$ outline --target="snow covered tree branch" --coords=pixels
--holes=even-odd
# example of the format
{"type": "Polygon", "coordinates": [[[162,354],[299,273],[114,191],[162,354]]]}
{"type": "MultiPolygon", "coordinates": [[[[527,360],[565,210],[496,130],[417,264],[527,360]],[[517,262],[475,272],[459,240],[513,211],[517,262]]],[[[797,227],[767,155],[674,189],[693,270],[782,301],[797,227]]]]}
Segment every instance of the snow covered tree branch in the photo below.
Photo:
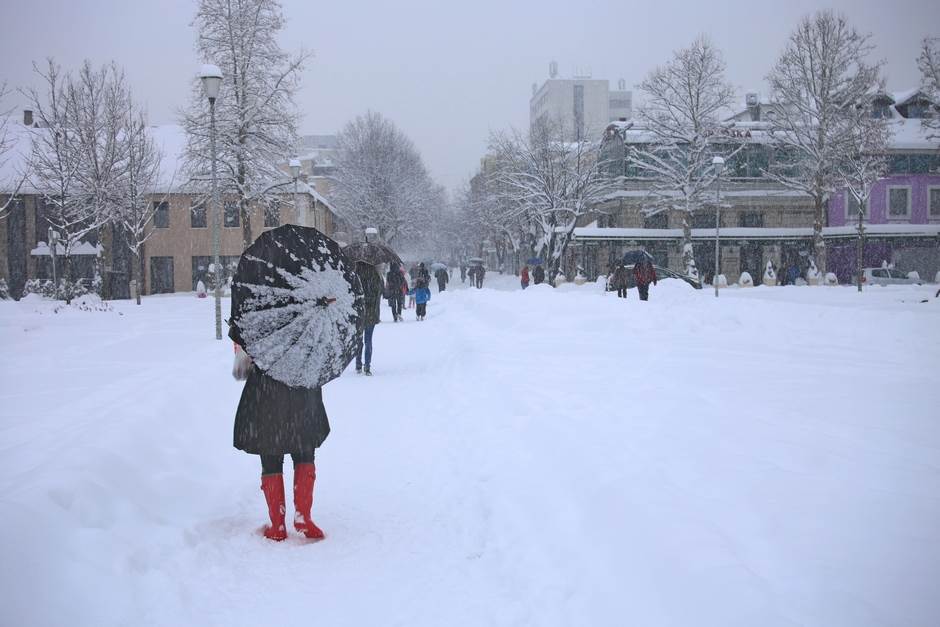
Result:
{"type": "MultiPolygon", "coordinates": [[[[26,179],[26,172],[15,171],[10,173],[4,178],[9,179],[0,181],[0,189],[5,190],[5,198],[0,205],[0,220],[5,218],[10,208],[16,199],[22,186],[26,179]]],[[[4,171],[9,160],[9,154],[11,150],[15,150],[16,138],[11,136],[9,125],[12,111],[8,109],[0,112],[0,171],[4,171]]],[[[0,85],[0,107],[10,94],[7,83],[3,81],[0,85]]]]}
{"type": "Polygon", "coordinates": [[[735,90],[725,79],[725,64],[721,54],[707,38],[699,37],[690,47],[675,51],[668,64],[654,69],[639,86],[645,97],[645,103],[638,113],[639,132],[647,134],[645,141],[632,145],[626,156],[642,177],[649,178],[652,204],[645,212],[651,214],[667,209],[680,209],[683,213],[683,245],[686,274],[694,277],[698,275],[691,251],[691,216],[705,204],[711,202],[711,195],[718,173],[712,166],[712,159],[717,155],[729,160],[744,144],[723,131],[720,114],[734,103],[735,90]]]}
{"type": "Polygon", "coordinates": [[[830,195],[841,187],[840,162],[843,156],[850,153],[855,143],[855,107],[880,87],[880,63],[867,64],[867,57],[873,49],[869,35],[861,34],[849,25],[844,17],[831,11],[822,11],[803,19],[791,34],[787,44],[767,78],[775,101],[772,123],[772,135],[781,158],[767,172],[768,176],[789,189],[806,193],[814,202],[814,245],[816,262],[822,272],[826,271],[825,245],[821,232],[826,221],[826,208],[830,195]]]}
{"type": "Polygon", "coordinates": [[[933,37],[924,38],[917,62],[922,76],[922,88],[932,101],[934,108],[933,115],[922,119],[924,125],[929,127],[932,132],[931,139],[940,139],[940,38],[933,37]]]}
{"type": "MultiPolygon", "coordinates": [[[[197,49],[204,61],[218,65],[225,76],[216,105],[217,145],[221,196],[237,199],[245,249],[253,242],[250,208],[253,203],[271,200],[284,173],[281,169],[295,150],[299,117],[294,99],[305,63],[310,59],[311,53],[302,50],[293,57],[282,51],[276,39],[285,24],[278,0],[200,0],[194,24],[198,32],[197,49]]],[[[183,113],[182,123],[188,135],[187,156],[189,178],[204,186],[211,164],[208,104],[199,84],[194,80],[190,107],[183,113]]]]}

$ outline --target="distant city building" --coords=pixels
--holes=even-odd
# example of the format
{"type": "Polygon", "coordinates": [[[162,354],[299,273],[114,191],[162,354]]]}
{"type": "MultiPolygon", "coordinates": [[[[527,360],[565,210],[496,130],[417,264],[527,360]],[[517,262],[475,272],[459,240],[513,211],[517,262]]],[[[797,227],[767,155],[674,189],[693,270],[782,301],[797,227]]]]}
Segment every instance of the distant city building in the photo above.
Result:
{"type": "Polygon", "coordinates": [[[338,135],[306,135],[299,138],[297,150],[303,173],[308,177],[308,181],[317,191],[329,198],[336,166],[338,151],[338,135]]]}
{"type": "Polygon", "coordinates": [[[542,120],[560,124],[573,140],[599,137],[610,122],[632,117],[632,92],[626,89],[626,82],[621,79],[616,90],[611,90],[607,79],[594,79],[585,73],[577,74],[571,78],[557,78],[557,63],[551,62],[549,77],[541,86],[533,85],[533,94],[530,100],[530,124],[533,125],[542,120]]]}

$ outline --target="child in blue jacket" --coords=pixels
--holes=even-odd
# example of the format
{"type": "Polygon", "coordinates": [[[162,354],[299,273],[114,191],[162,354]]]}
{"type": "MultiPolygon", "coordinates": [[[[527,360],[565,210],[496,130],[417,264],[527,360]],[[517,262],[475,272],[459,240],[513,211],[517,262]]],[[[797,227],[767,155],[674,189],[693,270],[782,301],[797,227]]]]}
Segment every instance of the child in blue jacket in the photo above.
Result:
{"type": "Polygon", "coordinates": [[[426,281],[419,277],[416,281],[415,287],[409,290],[407,294],[415,296],[416,308],[416,315],[418,321],[424,320],[426,315],[426,307],[431,298],[431,292],[426,281]]]}

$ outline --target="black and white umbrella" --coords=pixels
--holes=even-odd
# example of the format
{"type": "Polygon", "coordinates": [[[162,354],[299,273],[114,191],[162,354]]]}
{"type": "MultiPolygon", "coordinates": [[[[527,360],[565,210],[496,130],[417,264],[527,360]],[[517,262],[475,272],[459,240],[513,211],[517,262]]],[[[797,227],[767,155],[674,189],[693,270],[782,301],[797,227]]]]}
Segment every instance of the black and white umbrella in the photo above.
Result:
{"type": "Polygon", "coordinates": [[[243,347],[258,368],[267,375],[292,387],[316,388],[339,376],[354,357],[357,347],[358,323],[363,311],[362,289],[352,264],[342,253],[338,244],[314,228],[285,225],[263,233],[242,255],[232,282],[232,307],[230,337],[243,347]]]}

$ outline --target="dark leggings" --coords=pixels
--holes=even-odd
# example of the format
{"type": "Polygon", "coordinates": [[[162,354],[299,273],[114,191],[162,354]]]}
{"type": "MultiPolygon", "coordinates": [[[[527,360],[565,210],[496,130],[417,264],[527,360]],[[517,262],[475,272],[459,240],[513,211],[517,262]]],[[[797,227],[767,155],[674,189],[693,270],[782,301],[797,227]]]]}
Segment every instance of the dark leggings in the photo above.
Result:
{"type": "Polygon", "coordinates": [[[625,287],[620,287],[622,288],[618,288],[618,297],[623,298],[627,298],[627,288],[625,287]]]}
{"type": "MultiPolygon", "coordinates": [[[[265,455],[261,454],[262,475],[275,474],[283,474],[283,455],[265,455]]],[[[308,454],[290,454],[294,465],[305,463],[314,463],[315,453],[311,452],[308,454]]]]}

